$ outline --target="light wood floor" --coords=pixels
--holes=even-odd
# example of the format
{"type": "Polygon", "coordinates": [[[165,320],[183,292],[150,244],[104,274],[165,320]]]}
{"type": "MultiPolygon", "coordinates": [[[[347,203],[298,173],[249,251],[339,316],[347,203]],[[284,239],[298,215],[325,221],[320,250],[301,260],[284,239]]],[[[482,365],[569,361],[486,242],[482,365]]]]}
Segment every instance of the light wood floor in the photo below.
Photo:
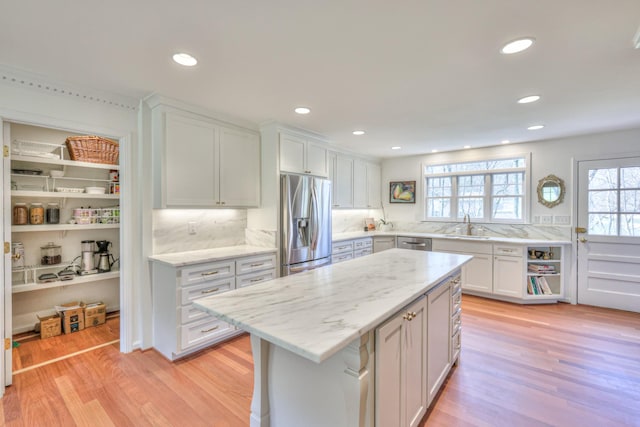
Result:
{"type": "MultiPolygon", "coordinates": [[[[463,349],[459,366],[453,370],[442,393],[420,425],[425,426],[595,426],[640,426],[640,314],[562,304],[543,306],[522,306],[463,296],[463,349]]],[[[247,426],[252,388],[252,361],[248,336],[243,336],[175,363],[170,363],[153,350],[124,355],[119,353],[117,344],[16,375],[0,404],[0,419],[8,426],[89,426],[247,426]]]]}

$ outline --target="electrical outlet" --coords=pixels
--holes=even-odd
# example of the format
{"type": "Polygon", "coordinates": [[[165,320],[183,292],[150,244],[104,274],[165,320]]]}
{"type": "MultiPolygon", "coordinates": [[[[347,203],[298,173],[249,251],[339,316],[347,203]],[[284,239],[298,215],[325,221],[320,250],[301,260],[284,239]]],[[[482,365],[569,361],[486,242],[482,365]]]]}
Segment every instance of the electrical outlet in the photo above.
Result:
{"type": "Polygon", "coordinates": [[[188,233],[192,235],[197,233],[197,223],[193,221],[189,221],[191,222],[188,222],[188,233]]]}
{"type": "Polygon", "coordinates": [[[569,225],[570,223],[570,216],[566,215],[558,215],[554,216],[554,223],[560,225],[569,225]]]}
{"type": "Polygon", "coordinates": [[[541,215],[540,219],[540,223],[542,224],[549,225],[553,223],[553,216],[551,215],[541,215]]]}

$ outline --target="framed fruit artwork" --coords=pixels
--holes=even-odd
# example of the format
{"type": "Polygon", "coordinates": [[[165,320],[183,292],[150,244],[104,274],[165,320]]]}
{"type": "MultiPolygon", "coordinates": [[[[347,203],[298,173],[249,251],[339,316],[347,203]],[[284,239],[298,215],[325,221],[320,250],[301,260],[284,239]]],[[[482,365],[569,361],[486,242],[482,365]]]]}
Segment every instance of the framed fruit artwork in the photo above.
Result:
{"type": "Polygon", "coordinates": [[[415,203],[415,193],[416,181],[390,181],[390,188],[389,203],[415,203]]]}

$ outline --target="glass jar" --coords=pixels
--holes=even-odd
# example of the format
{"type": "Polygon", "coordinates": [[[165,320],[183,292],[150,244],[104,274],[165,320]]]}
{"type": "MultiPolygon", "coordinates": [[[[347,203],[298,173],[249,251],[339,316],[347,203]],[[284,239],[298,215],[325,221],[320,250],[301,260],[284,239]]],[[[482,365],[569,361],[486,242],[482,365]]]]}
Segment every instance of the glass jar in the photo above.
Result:
{"type": "Polygon", "coordinates": [[[32,203],[29,210],[29,223],[33,225],[40,225],[44,223],[45,212],[42,203],[32,203]]]}
{"type": "Polygon", "coordinates": [[[41,265],[53,265],[62,263],[61,250],[61,246],[57,245],[50,241],[47,245],[41,247],[41,265]]]}
{"type": "Polygon", "coordinates": [[[25,267],[25,263],[24,256],[25,256],[23,243],[19,242],[12,242],[12,269],[20,269],[25,267]]]}
{"type": "Polygon", "coordinates": [[[16,203],[13,210],[13,225],[24,225],[28,224],[29,218],[29,211],[25,203],[16,203]]]}
{"type": "Polygon", "coordinates": [[[49,203],[48,205],[47,203],[46,214],[46,220],[47,224],[59,224],[60,220],[60,213],[59,204],[57,203],[49,203]]]}

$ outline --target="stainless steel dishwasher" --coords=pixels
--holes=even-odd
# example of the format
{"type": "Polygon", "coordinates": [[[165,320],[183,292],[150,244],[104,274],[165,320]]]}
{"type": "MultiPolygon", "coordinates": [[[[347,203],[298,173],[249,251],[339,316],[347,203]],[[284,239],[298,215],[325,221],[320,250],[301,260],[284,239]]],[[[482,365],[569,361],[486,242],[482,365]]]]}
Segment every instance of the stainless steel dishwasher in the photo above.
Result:
{"type": "Polygon", "coordinates": [[[401,248],[414,250],[431,251],[432,249],[432,238],[413,237],[403,236],[397,236],[397,248],[401,248]]]}

